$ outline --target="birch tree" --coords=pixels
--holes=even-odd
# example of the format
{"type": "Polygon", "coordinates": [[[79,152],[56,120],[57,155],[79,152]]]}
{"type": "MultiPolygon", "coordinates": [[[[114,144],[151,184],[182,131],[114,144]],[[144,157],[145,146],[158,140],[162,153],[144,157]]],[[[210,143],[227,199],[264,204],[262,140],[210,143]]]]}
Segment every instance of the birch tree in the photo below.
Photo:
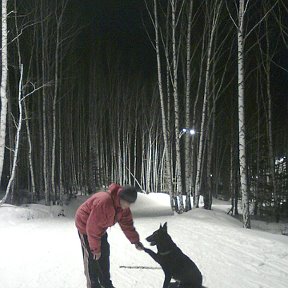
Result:
{"type": "Polygon", "coordinates": [[[23,66],[24,65],[20,64],[20,75],[18,91],[18,103],[19,113],[17,125],[17,129],[15,142],[15,146],[13,150],[14,154],[13,159],[13,163],[11,173],[4,198],[0,201],[0,204],[5,203],[6,200],[8,196],[12,185],[15,179],[16,170],[18,158],[19,145],[20,141],[20,136],[22,125],[23,116],[22,97],[22,91],[23,71],[23,66]]]}
{"type": "Polygon", "coordinates": [[[1,104],[0,129],[0,185],[1,183],[1,179],[3,168],[4,160],[5,146],[6,128],[7,106],[8,102],[7,101],[7,79],[8,69],[7,46],[7,0],[2,0],[1,11],[2,11],[1,18],[1,56],[1,86],[0,90],[1,104]]]}
{"type": "MultiPolygon", "coordinates": [[[[31,137],[31,131],[29,115],[29,109],[27,103],[25,103],[29,101],[29,96],[42,87],[36,88],[32,82],[33,89],[29,94],[28,91],[26,96],[25,93],[25,86],[31,86],[26,83],[26,85],[23,85],[22,92],[24,95],[20,103],[18,103],[19,110],[19,121],[22,116],[22,112],[24,119],[26,128],[26,132],[28,145],[28,156],[30,176],[31,188],[31,202],[33,203],[36,199],[36,189],[34,169],[34,164],[32,159],[32,155],[33,147],[31,137]]],[[[20,43],[21,33],[26,26],[22,26],[19,30],[18,20],[19,22],[17,2],[18,1],[14,0],[14,5],[15,17],[14,15],[15,22],[14,20],[16,31],[16,35],[19,36],[16,40],[16,44],[18,55],[18,65],[20,73],[21,78],[23,79],[23,75],[24,71],[24,66],[22,63],[21,50],[20,43]]],[[[35,42],[36,28],[32,24],[33,33],[30,34],[34,35],[30,38],[34,40],[31,46],[31,50],[28,68],[27,69],[27,74],[26,79],[30,79],[30,73],[32,73],[32,63],[35,50],[35,42]]],[[[17,129],[17,130],[22,127],[18,123],[17,129]]],[[[20,135],[21,130],[19,130],[19,139],[20,135]]],[[[36,23],[36,20],[32,21],[36,23]]],[[[19,95],[18,97],[18,101],[19,102],[19,95]]],[[[24,82],[24,80],[21,81],[24,82]]]]}
{"type": "MultiPolygon", "coordinates": [[[[240,190],[242,201],[243,223],[244,228],[251,228],[249,206],[248,172],[246,153],[246,132],[245,109],[245,86],[249,73],[245,72],[245,61],[248,48],[245,48],[245,42],[252,33],[263,21],[279,2],[275,1],[265,12],[259,19],[253,19],[254,23],[252,27],[250,27],[245,23],[246,16],[250,2],[249,0],[240,0],[237,9],[237,20],[235,22],[229,10],[229,15],[237,30],[237,59],[238,81],[238,138],[239,142],[238,144],[239,154],[240,186],[240,190]]],[[[251,49],[254,45],[248,49],[251,49]]],[[[263,4],[264,1],[260,3],[263,4]]],[[[228,8],[227,1],[226,3],[228,8]]]]}
{"type": "MultiPolygon", "coordinates": [[[[246,152],[246,146],[245,123],[245,110],[244,97],[245,93],[244,80],[245,73],[244,66],[245,57],[244,59],[244,23],[245,9],[247,9],[247,5],[245,8],[245,0],[240,0],[239,3],[238,26],[237,25],[238,61],[238,114],[239,152],[240,174],[240,187],[242,199],[242,204],[243,224],[244,228],[251,228],[249,208],[249,200],[247,182],[246,152]]],[[[249,2],[248,0],[246,6],[249,2]]]]}
{"type": "MultiPolygon", "coordinates": [[[[170,145],[168,139],[167,115],[168,111],[166,113],[165,108],[164,93],[162,79],[162,69],[160,51],[159,23],[158,15],[157,0],[153,0],[153,13],[149,15],[151,15],[151,20],[153,24],[154,28],[155,36],[155,42],[154,47],[156,52],[157,64],[157,70],[158,84],[160,100],[161,109],[161,113],[163,132],[164,143],[165,159],[166,164],[165,166],[167,170],[168,186],[170,198],[170,204],[173,211],[175,208],[175,202],[173,185],[172,180],[172,173],[171,175],[172,169],[170,155],[169,153],[170,149],[170,145]]],[[[148,13],[149,9],[145,0],[148,13]]]]}
{"type": "Polygon", "coordinates": [[[177,195],[179,199],[179,211],[181,214],[184,210],[183,200],[182,191],[183,193],[182,184],[182,174],[181,165],[180,142],[179,132],[180,128],[179,102],[178,89],[178,74],[179,52],[178,48],[181,44],[181,38],[176,39],[176,31],[179,19],[181,17],[182,7],[178,7],[178,0],[171,0],[171,5],[172,21],[171,26],[172,24],[172,42],[173,64],[173,76],[172,80],[174,103],[175,133],[176,161],[176,168],[177,190],[177,195]],[[179,10],[177,14],[177,10],[179,10]]]}
{"type": "MultiPolygon", "coordinates": [[[[42,115],[43,123],[42,121],[43,141],[43,171],[45,200],[45,204],[49,206],[50,196],[50,179],[51,167],[49,159],[49,135],[47,126],[48,120],[48,115],[47,111],[48,103],[48,99],[47,88],[42,89],[42,115]]],[[[48,45],[47,40],[48,42],[48,36],[47,29],[48,29],[44,14],[44,9],[48,7],[43,8],[46,3],[45,0],[41,0],[40,4],[41,22],[41,37],[42,41],[41,52],[41,58],[42,80],[42,84],[46,82],[48,78],[48,74],[47,61],[46,61],[48,45]]]]}
{"type": "MultiPolygon", "coordinates": [[[[190,107],[191,103],[190,99],[191,95],[190,96],[191,90],[191,37],[192,23],[193,7],[194,1],[190,1],[188,13],[187,41],[186,60],[186,93],[185,97],[186,101],[185,106],[185,124],[186,128],[191,127],[191,118],[190,107]]],[[[190,146],[191,144],[190,137],[186,137],[185,140],[185,182],[186,202],[185,207],[186,211],[191,210],[191,186],[192,182],[191,155],[190,156],[191,151],[190,146]]]]}
{"type": "Polygon", "coordinates": [[[59,76],[60,72],[59,63],[61,60],[59,55],[61,46],[61,26],[63,23],[63,17],[67,4],[69,0],[61,0],[58,8],[58,4],[55,9],[56,19],[56,34],[55,53],[55,57],[54,84],[53,102],[52,107],[52,120],[53,124],[52,133],[52,153],[51,158],[52,156],[51,171],[51,186],[52,190],[51,192],[53,196],[56,202],[57,196],[57,191],[55,185],[55,176],[56,154],[56,140],[57,132],[56,128],[57,120],[57,104],[58,100],[59,80],[59,76]],[[60,10],[59,12],[56,10],[60,10]]]}
{"type": "Polygon", "coordinates": [[[207,114],[208,98],[210,91],[211,61],[213,44],[216,30],[218,23],[219,18],[222,4],[222,1],[214,1],[212,8],[212,19],[210,19],[208,6],[206,7],[207,11],[207,17],[211,22],[209,26],[208,42],[207,53],[206,67],[205,76],[205,83],[203,99],[202,108],[201,122],[200,129],[200,136],[198,152],[197,165],[196,169],[195,192],[195,197],[194,206],[199,208],[199,201],[201,185],[202,177],[203,159],[204,155],[205,143],[204,144],[206,134],[207,132],[205,128],[206,126],[208,129],[207,122],[207,114]]]}
{"type": "MultiPolygon", "coordinates": [[[[265,109],[266,119],[266,129],[268,146],[269,164],[269,184],[272,189],[272,199],[274,208],[274,212],[277,222],[279,221],[280,213],[279,209],[280,203],[280,199],[277,191],[275,173],[275,164],[274,145],[272,129],[272,112],[273,108],[272,106],[271,71],[271,62],[272,62],[276,52],[277,46],[273,49],[273,45],[270,40],[271,32],[270,33],[269,17],[267,16],[264,18],[265,36],[265,47],[263,50],[260,44],[260,52],[262,57],[263,65],[266,81],[266,87],[267,103],[263,103],[268,107],[265,109]]],[[[264,2],[263,7],[263,15],[267,15],[267,12],[269,11],[269,7],[264,2]]]]}

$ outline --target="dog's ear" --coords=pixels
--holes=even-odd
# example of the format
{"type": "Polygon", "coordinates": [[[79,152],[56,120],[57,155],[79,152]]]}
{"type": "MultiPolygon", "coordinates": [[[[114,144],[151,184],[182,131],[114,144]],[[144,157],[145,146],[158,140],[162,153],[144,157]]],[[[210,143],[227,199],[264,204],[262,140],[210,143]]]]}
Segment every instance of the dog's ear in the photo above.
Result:
{"type": "Polygon", "coordinates": [[[164,231],[167,232],[167,222],[165,222],[162,228],[163,228],[164,231]]]}

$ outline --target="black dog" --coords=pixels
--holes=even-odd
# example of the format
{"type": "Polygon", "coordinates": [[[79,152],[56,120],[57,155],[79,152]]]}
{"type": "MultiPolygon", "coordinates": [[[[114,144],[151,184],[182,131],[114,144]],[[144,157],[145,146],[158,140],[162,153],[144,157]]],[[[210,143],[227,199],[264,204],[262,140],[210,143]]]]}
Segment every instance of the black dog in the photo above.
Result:
{"type": "Polygon", "coordinates": [[[144,248],[144,251],[150,255],[157,263],[159,263],[163,270],[165,275],[165,279],[163,284],[163,288],[173,287],[190,288],[202,288],[202,275],[195,263],[178,248],[170,236],[167,232],[167,221],[163,226],[163,228],[161,224],[159,229],[155,231],[152,235],[148,236],[146,239],[150,244],[152,246],[156,245],[158,250],[157,254],[150,249],[144,248]],[[171,286],[169,285],[172,278],[176,280],[178,284],[174,283],[171,286]]]}

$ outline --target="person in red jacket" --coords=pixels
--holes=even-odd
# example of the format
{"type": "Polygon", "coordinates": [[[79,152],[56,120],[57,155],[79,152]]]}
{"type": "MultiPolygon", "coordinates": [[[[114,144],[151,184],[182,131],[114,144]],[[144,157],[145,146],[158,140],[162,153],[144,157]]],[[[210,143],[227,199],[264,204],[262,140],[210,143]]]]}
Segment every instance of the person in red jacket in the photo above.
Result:
{"type": "Polygon", "coordinates": [[[98,192],[94,194],[89,198],[77,209],[75,219],[75,224],[77,228],[81,243],[84,266],[84,270],[87,281],[87,288],[115,288],[110,279],[110,246],[107,239],[107,228],[119,223],[122,230],[130,242],[139,250],[143,250],[143,246],[141,242],[138,234],[134,226],[131,211],[129,206],[137,200],[137,191],[135,187],[131,186],[122,186],[112,183],[109,187],[107,192],[98,192]]]}

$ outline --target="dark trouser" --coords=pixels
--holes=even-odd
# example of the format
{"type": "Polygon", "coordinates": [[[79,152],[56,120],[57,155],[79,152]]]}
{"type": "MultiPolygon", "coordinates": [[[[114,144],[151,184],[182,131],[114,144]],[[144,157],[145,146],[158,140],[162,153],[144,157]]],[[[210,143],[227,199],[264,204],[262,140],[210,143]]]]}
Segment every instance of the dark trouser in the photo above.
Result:
{"type": "Polygon", "coordinates": [[[88,240],[87,235],[78,232],[81,242],[83,258],[84,267],[84,271],[87,281],[87,288],[92,288],[111,287],[112,283],[110,279],[110,262],[109,258],[110,254],[110,246],[107,239],[108,237],[107,233],[104,234],[101,239],[101,258],[97,261],[93,259],[93,255],[90,249],[88,240]]]}

